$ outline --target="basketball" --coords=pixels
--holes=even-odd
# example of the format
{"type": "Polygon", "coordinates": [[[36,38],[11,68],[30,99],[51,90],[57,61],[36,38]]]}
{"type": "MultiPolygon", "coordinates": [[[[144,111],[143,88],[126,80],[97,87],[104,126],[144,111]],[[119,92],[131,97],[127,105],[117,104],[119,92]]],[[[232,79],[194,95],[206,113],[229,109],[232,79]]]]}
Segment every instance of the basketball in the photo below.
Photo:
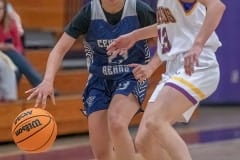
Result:
{"type": "Polygon", "coordinates": [[[55,141],[57,133],[57,126],[54,117],[47,111],[43,109],[39,108],[30,108],[23,111],[19,114],[17,116],[13,122],[12,126],[12,130],[11,134],[14,141],[18,148],[26,152],[36,153],[43,152],[49,149],[55,141]]]}

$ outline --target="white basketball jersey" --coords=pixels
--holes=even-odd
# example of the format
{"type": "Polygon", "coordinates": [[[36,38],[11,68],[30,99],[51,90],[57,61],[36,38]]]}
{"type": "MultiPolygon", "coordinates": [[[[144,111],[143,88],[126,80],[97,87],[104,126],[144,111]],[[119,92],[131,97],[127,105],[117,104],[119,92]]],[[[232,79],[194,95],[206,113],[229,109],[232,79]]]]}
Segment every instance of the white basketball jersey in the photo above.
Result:
{"type": "MultiPolygon", "coordinates": [[[[185,10],[183,5],[180,0],[158,0],[157,11],[158,35],[158,53],[161,59],[166,60],[171,59],[171,57],[177,54],[186,52],[191,48],[196,37],[199,32],[204,20],[206,14],[206,10],[205,6],[200,3],[196,1],[192,8],[187,11],[185,10]]],[[[215,52],[220,45],[221,47],[221,43],[217,36],[214,32],[209,38],[204,47],[211,50],[215,52]]]]}

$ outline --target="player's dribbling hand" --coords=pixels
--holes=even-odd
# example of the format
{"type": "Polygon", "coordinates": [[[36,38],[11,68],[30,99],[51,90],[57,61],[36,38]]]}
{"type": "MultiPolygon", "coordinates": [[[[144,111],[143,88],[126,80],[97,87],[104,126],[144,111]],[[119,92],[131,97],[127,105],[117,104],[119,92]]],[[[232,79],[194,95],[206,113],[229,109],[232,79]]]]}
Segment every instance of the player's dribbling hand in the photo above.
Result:
{"type": "Polygon", "coordinates": [[[150,66],[150,65],[133,64],[132,64],[127,65],[130,67],[133,67],[134,69],[132,71],[134,75],[135,79],[136,79],[141,82],[148,79],[152,75],[153,71],[151,67],[150,66]]]}
{"type": "Polygon", "coordinates": [[[136,42],[132,34],[131,33],[127,33],[129,34],[122,35],[117,38],[118,39],[113,40],[113,41],[107,48],[107,54],[111,56],[116,57],[118,55],[122,55],[126,53],[127,53],[128,49],[130,49],[135,43],[136,42]]]}
{"type": "Polygon", "coordinates": [[[198,47],[194,47],[190,49],[184,56],[184,65],[185,73],[191,76],[192,75],[194,71],[194,67],[199,65],[198,59],[200,54],[202,50],[202,48],[198,47]]]}
{"type": "Polygon", "coordinates": [[[36,99],[34,107],[38,107],[41,103],[42,108],[46,108],[46,104],[48,96],[50,96],[51,99],[54,105],[56,104],[55,101],[54,91],[53,84],[49,82],[45,81],[42,82],[36,87],[28,90],[24,93],[30,93],[30,94],[27,98],[27,100],[31,100],[32,98],[36,97],[36,99]]]}

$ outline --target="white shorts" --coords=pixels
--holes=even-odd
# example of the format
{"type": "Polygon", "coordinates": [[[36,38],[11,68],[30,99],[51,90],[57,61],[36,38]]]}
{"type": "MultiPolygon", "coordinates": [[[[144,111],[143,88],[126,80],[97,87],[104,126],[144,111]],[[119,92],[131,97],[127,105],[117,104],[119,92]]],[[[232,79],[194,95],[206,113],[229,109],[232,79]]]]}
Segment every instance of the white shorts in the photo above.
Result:
{"type": "Polygon", "coordinates": [[[166,85],[174,88],[180,92],[185,96],[192,102],[193,106],[186,111],[179,120],[179,122],[188,122],[190,119],[193,113],[197,107],[200,101],[206,98],[212,94],[216,89],[218,85],[220,76],[219,70],[219,66],[214,53],[206,49],[200,54],[199,59],[199,65],[194,67],[194,73],[190,76],[185,73],[184,66],[184,54],[179,54],[171,58],[171,60],[168,60],[166,66],[166,72],[162,75],[162,79],[157,86],[149,100],[149,102],[154,102],[162,88],[166,85]]]}

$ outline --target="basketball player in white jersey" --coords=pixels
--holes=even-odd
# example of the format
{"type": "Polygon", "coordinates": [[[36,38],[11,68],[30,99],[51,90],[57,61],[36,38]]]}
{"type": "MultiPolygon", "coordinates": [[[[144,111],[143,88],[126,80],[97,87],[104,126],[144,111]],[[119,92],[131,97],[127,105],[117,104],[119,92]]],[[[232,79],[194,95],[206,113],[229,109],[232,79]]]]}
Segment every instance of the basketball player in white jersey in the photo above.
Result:
{"type": "Polygon", "coordinates": [[[135,142],[137,150],[143,155],[146,160],[154,160],[165,159],[160,151],[161,147],[166,150],[172,160],[191,160],[190,154],[184,141],[177,133],[171,125],[177,121],[183,121],[188,122],[192,114],[200,101],[206,98],[216,90],[219,80],[219,66],[215,54],[217,48],[221,46],[220,42],[214,31],[218,25],[224,12],[225,8],[224,4],[219,0],[158,0],[157,13],[157,24],[143,29],[139,29],[125,35],[121,36],[112,43],[108,48],[108,54],[122,54],[136,42],[141,39],[158,36],[158,46],[157,53],[147,65],[131,64],[135,78],[141,81],[150,77],[155,70],[161,65],[163,61],[166,61],[166,71],[162,76],[162,80],[157,86],[150,99],[139,128],[135,142]]]}

